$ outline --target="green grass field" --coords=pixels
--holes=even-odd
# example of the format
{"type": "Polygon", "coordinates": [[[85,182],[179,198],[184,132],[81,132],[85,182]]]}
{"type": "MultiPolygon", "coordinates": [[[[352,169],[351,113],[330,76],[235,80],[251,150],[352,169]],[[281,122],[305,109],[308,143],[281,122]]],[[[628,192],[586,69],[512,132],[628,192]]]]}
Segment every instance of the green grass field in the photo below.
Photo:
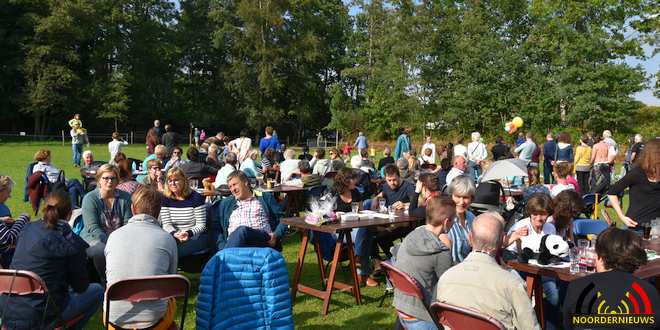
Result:
{"type": "MultiPolygon", "coordinates": [[[[321,315],[322,301],[304,294],[299,294],[295,302],[293,311],[296,328],[303,329],[342,329],[346,328],[365,329],[377,329],[390,328],[395,319],[394,310],[391,306],[391,298],[387,299],[383,307],[378,307],[379,301],[385,287],[381,286],[376,288],[362,288],[363,305],[357,306],[353,297],[347,293],[337,292],[333,294],[330,312],[327,316],[321,315]]],[[[11,176],[16,183],[11,196],[7,204],[14,216],[24,212],[33,215],[31,208],[27,202],[22,201],[26,166],[32,161],[33,154],[40,149],[45,148],[51,150],[53,163],[65,171],[67,177],[79,178],[79,170],[72,166],[70,144],[46,143],[14,143],[0,144],[0,174],[11,176]]],[[[283,256],[287,263],[291,281],[297,257],[300,239],[298,234],[285,237],[283,256]]],[[[303,275],[303,283],[314,285],[321,285],[314,255],[313,248],[309,248],[303,275]]],[[[195,329],[195,307],[198,285],[199,274],[184,273],[192,282],[192,295],[186,319],[185,329],[195,329]]],[[[145,157],[144,145],[129,145],[123,150],[129,157],[141,159],[145,157]]],[[[91,149],[94,153],[95,159],[108,161],[109,155],[106,145],[92,145],[91,149]]],[[[98,312],[96,317],[89,322],[86,328],[92,329],[102,328],[98,312]]],[[[339,279],[350,284],[347,267],[344,267],[339,275],[339,279]]],[[[178,322],[180,314],[176,316],[178,322]]]]}

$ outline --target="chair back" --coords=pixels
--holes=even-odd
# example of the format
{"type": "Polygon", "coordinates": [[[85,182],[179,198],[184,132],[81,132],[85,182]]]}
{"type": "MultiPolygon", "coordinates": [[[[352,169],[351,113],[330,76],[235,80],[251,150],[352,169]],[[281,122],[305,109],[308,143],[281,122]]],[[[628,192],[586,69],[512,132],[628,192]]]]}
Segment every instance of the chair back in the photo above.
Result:
{"type": "Polygon", "coordinates": [[[423,288],[422,287],[415,278],[397,268],[389,262],[380,262],[381,266],[385,271],[387,277],[394,287],[397,290],[406,295],[412,296],[419,299],[423,302],[424,300],[423,288]]]}
{"type": "Polygon", "coordinates": [[[105,326],[107,330],[109,326],[110,301],[122,300],[137,303],[144,301],[170,299],[168,298],[185,297],[181,318],[180,328],[184,327],[185,318],[190,288],[190,283],[188,279],[181,275],[176,274],[174,275],[162,275],[130,278],[118,281],[107,287],[105,294],[105,326]]]}
{"type": "Polygon", "coordinates": [[[188,181],[191,188],[195,187],[196,188],[203,188],[203,182],[202,182],[205,177],[193,176],[189,177],[188,176],[188,181]]]}
{"type": "Polygon", "coordinates": [[[573,234],[576,236],[585,236],[591,234],[599,235],[603,231],[608,228],[608,224],[605,221],[583,218],[573,220],[573,234]]]}
{"type": "Polygon", "coordinates": [[[326,172],[324,176],[325,179],[334,179],[335,175],[336,177],[337,172],[333,171],[328,171],[330,172],[326,172]]]}
{"type": "Polygon", "coordinates": [[[18,295],[41,294],[47,294],[48,292],[45,283],[38,275],[30,271],[7,269],[0,269],[0,294],[13,294],[18,295]]]}
{"type": "Polygon", "coordinates": [[[436,323],[440,329],[442,326],[446,326],[452,329],[468,329],[491,330],[496,330],[505,329],[501,322],[489,316],[480,313],[473,310],[436,301],[431,304],[430,308],[433,318],[438,320],[436,323]]]}

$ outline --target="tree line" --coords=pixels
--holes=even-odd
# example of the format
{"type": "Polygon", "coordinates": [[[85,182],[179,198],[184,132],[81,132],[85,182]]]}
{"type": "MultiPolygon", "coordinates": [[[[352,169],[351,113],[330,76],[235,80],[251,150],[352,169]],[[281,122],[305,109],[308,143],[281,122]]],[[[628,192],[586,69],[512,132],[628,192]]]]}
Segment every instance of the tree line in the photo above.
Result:
{"type": "Polygon", "coordinates": [[[190,122],[202,127],[215,127],[236,133],[244,126],[257,133],[267,124],[298,138],[321,129],[335,129],[346,133],[361,129],[373,136],[390,138],[405,126],[436,128],[446,131],[502,132],[503,124],[515,116],[524,117],[526,129],[541,131],[563,126],[599,131],[603,129],[630,130],[637,124],[632,120],[642,105],[631,96],[647,86],[651,73],[624,63],[626,56],[644,58],[642,44],[658,45],[659,8],[654,0],[527,1],[523,0],[396,0],[181,0],[177,2],[163,0],[0,0],[0,127],[33,129],[36,135],[64,129],[67,117],[80,112],[87,127],[111,127],[115,120],[125,129],[148,127],[156,117],[186,128],[190,122]]]}

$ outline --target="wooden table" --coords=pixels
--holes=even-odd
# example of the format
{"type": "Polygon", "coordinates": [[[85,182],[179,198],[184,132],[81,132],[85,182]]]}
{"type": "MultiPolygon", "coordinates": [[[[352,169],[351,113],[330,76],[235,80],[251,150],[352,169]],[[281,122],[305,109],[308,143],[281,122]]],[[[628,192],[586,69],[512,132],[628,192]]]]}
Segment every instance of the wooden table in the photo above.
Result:
{"type": "MultiPolygon", "coordinates": [[[[402,223],[408,223],[420,220],[419,218],[406,215],[400,213],[393,220],[385,219],[376,219],[353,221],[318,226],[307,224],[302,217],[288,218],[284,218],[280,221],[287,225],[298,228],[301,233],[301,242],[294,277],[294,281],[292,289],[293,302],[298,291],[323,299],[324,302],[322,310],[323,316],[328,313],[330,300],[334,289],[345,291],[349,291],[355,298],[356,304],[361,305],[361,297],[354,250],[352,239],[350,233],[352,229],[380,226],[402,223]],[[327,279],[324,290],[318,290],[300,283],[301,273],[309,240],[309,230],[327,233],[336,233],[337,237],[333,254],[332,264],[327,279]],[[347,284],[336,281],[336,274],[340,261],[340,255],[344,239],[345,238],[350,269],[353,281],[352,285],[347,284]]],[[[322,279],[326,281],[326,276],[318,240],[315,240],[315,249],[322,279]]]]}
{"type": "Polygon", "coordinates": [[[272,188],[267,188],[263,186],[259,186],[254,189],[263,192],[269,192],[275,194],[286,193],[288,197],[288,201],[284,208],[284,212],[285,216],[290,217],[294,216],[298,212],[302,210],[304,206],[304,193],[310,189],[299,186],[278,184],[272,188]]]}
{"type": "MultiPolygon", "coordinates": [[[[534,297],[536,314],[542,329],[545,329],[545,319],[543,307],[543,293],[542,278],[543,276],[556,278],[562,281],[570,282],[575,279],[588,275],[584,273],[571,274],[568,267],[561,268],[553,267],[542,267],[531,264],[524,264],[513,260],[508,262],[508,265],[515,270],[526,273],[527,294],[530,298],[534,297]]],[[[636,271],[634,275],[640,278],[645,279],[656,278],[655,284],[656,288],[660,293],[660,258],[651,261],[636,271]]],[[[660,253],[660,239],[655,239],[651,240],[643,240],[644,248],[656,251],[660,253]]]]}

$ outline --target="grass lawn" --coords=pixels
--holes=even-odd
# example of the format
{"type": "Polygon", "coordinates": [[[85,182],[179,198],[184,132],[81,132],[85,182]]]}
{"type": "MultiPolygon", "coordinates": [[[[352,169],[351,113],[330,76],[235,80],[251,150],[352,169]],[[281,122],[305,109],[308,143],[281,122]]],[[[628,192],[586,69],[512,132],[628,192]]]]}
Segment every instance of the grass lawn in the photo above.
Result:
{"type": "MultiPolygon", "coordinates": [[[[363,305],[357,306],[353,297],[346,293],[337,292],[333,294],[330,312],[327,316],[321,316],[322,300],[303,294],[299,294],[295,302],[293,311],[296,328],[303,329],[340,329],[344,328],[367,329],[377,329],[390,328],[395,319],[394,310],[391,306],[391,298],[387,299],[383,307],[378,307],[379,299],[383,293],[382,284],[379,288],[362,288],[363,305]]],[[[73,178],[79,178],[79,170],[72,166],[71,155],[71,146],[67,144],[45,142],[43,143],[10,143],[0,144],[0,174],[11,176],[16,183],[11,196],[7,203],[14,216],[24,212],[33,215],[31,208],[28,203],[22,201],[26,166],[30,163],[35,152],[43,148],[48,148],[52,154],[53,164],[64,170],[67,176],[73,178]]],[[[291,282],[292,280],[300,239],[298,234],[285,237],[283,254],[288,266],[291,282]]],[[[312,285],[320,283],[313,248],[309,248],[302,279],[303,283],[312,285]]],[[[194,308],[197,294],[199,274],[183,273],[191,280],[193,293],[191,298],[187,315],[185,329],[195,329],[195,312],[194,308]]],[[[144,145],[128,145],[123,150],[128,157],[141,159],[145,157],[144,145]]],[[[107,161],[109,157],[107,145],[92,145],[91,149],[94,153],[95,159],[107,161]]],[[[88,323],[87,329],[94,329],[101,328],[100,313],[88,323]]],[[[340,280],[350,283],[347,267],[338,273],[340,280]]],[[[178,322],[180,314],[176,316],[178,322]]],[[[182,311],[179,305],[178,312],[182,311]]]]}

